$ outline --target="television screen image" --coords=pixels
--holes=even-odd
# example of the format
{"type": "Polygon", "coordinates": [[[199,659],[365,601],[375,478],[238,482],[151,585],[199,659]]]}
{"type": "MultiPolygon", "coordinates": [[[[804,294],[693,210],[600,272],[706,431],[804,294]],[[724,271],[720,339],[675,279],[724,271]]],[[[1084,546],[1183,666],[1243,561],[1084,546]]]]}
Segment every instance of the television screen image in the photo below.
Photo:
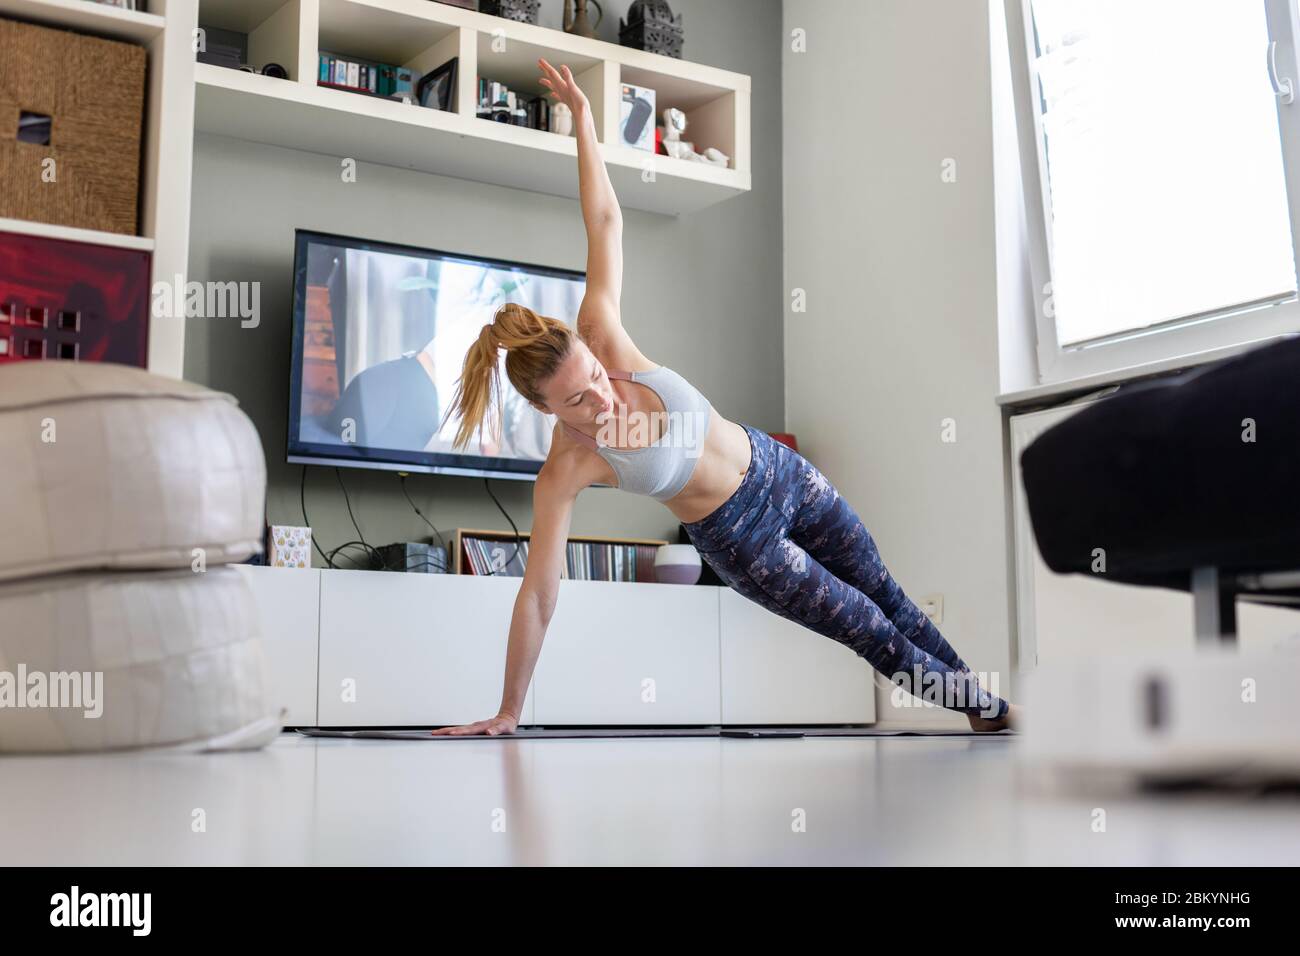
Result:
{"type": "Polygon", "coordinates": [[[502,409],[500,441],[493,441],[487,421],[459,451],[451,447],[458,423],[454,415],[443,418],[451,404],[466,353],[501,305],[513,301],[548,316],[573,323],[585,292],[585,275],[581,272],[368,241],[300,230],[296,232],[293,335],[288,452],[289,462],[526,479],[534,478],[549,450],[556,417],[538,412],[508,383],[504,350],[499,356],[502,409]]]}

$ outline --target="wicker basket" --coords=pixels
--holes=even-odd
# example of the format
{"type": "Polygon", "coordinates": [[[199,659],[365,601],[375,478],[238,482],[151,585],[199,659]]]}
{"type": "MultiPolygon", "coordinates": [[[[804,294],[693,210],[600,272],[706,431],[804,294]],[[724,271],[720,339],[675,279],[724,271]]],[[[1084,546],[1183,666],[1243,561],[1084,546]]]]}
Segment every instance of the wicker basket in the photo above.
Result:
{"type": "Polygon", "coordinates": [[[8,20],[0,19],[0,183],[0,216],[119,233],[136,234],[146,53],[142,47],[8,20]],[[18,140],[21,114],[51,117],[48,145],[18,140]]]}

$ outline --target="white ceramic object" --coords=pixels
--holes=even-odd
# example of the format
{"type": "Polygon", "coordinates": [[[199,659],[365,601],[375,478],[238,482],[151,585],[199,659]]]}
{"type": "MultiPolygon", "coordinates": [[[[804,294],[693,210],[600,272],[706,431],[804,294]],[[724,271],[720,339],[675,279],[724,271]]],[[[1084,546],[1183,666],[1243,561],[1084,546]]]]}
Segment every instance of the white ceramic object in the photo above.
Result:
{"type": "Polygon", "coordinates": [[[686,129],[687,121],[685,113],[675,108],[668,108],[663,111],[664,142],[671,142],[680,141],[681,134],[686,129]]]}
{"type": "Polygon", "coordinates": [[[571,111],[565,103],[556,103],[552,105],[551,116],[551,131],[563,136],[571,136],[573,129],[573,119],[571,111]]]}
{"type": "Polygon", "coordinates": [[[664,141],[664,148],[671,157],[681,159],[691,159],[694,155],[693,145],[685,141],[678,140],[674,141],[664,141]]]}
{"type": "Polygon", "coordinates": [[[713,147],[709,147],[703,154],[702,161],[712,165],[716,165],[722,167],[727,167],[730,159],[728,155],[713,147]]]}
{"type": "Polygon", "coordinates": [[[657,549],[655,559],[655,569],[656,581],[660,583],[683,584],[691,585],[698,582],[702,573],[702,563],[698,552],[692,544],[670,544],[661,546],[657,549]]]}

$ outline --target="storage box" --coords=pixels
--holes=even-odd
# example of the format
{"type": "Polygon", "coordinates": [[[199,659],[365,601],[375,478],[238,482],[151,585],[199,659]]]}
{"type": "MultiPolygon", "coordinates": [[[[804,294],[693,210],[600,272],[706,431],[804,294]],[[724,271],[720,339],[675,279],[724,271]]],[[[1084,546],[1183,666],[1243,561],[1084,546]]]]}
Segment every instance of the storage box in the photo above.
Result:
{"type": "Polygon", "coordinates": [[[292,526],[271,526],[268,536],[267,547],[267,564],[274,567],[310,569],[312,545],[311,538],[311,528],[292,526]]]}
{"type": "Polygon", "coordinates": [[[0,18],[0,183],[0,216],[131,235],[137,234],[142,122],[146,55],[143,47],[0,18]]]}
{"type": "Polygon", "coordinates": [[[29,359],[61,359],[108,362],[146,367],[149,328],[151,256],[150,252],[0,231],[0,362],[29,359]]]}

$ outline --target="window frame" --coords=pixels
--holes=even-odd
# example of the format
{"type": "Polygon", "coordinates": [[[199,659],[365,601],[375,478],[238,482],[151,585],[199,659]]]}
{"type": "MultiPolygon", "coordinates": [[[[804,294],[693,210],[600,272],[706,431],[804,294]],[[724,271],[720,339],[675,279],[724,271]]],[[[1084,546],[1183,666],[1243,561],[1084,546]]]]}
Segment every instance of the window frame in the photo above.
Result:
{"type": "MultiPolygon", "coordinates": [[[[1241,306],[1197,316],[1185,317],[1061,349],[1054,316],[1050,314],[1052,225],[1046,211],[1050,206],[1043,151],[1040,87],[1030,65],[1036,49],[1030,0],[1004,0],[1025,215],[1028,229],[1028,250],[1036,340],[1036,375],[1039,385],[1057,385],[1095,376],[1116,377],[1141,374],[1145,368],[1183,360],[1186,364],[1218,357],[1227,351],[1300,331],[1300,295],[1241,306]]],[[[1270,38],[1274,41],[1277,76],[1290,79],[1296,97],[1289,105],[1276,101],[1292,237],[1292,256],[1300,280],[1300,72],[1297,68],[1300,21],[1295,0],[1259,0],[1265,4],[1270,38]]]]}

